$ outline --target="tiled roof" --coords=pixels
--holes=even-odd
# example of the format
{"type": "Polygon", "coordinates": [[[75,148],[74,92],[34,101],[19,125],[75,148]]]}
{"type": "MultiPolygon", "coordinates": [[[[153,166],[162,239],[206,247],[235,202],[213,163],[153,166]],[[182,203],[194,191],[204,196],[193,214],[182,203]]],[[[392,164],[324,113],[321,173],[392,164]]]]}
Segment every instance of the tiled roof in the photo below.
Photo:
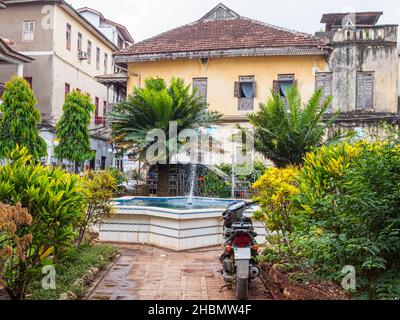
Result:
{"type": "Polygon", "coordinates": [[[15,51],[9,46],[9,40],[5,39],[0,36],[0,54],[1,54],[10,58],[16,62],[14,63],[29,63],[33,61],[34,59],[30,57],[26,56],[15,51]]]}
{"type": "Polygon", "coordinates": [[[234,50],[242,50],[257,49],[259,53],[268,50],[277,53],[282,49],[288,50],[291,49],[295,52],[305,52],[304,50],[309,49],[322,52],[321,48],[327,45],[327,41],[308,34],[297,32],[274,26],[261,22],[239,16],[227,19],[202,19],[194,23],[177,28],[131,46],[119,52],[116,57],[129,56],[133,58],[136,56],[143,56],[191,52],[202,52],[234,50]]]}

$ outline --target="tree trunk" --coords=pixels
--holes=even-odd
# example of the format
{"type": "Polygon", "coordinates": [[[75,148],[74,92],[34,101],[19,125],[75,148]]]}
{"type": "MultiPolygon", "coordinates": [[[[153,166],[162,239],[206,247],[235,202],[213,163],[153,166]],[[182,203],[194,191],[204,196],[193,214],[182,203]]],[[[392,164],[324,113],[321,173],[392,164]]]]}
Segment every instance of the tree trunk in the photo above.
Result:
{"type": "Polygon", "coordinates": [[[170,188],[169,179],[169,175],[170,165],[160,164],[157,165],[158,171],[158,196],[162,197],[166,197],[169,196],[169,186],[170,188]]]}
{"type": "Polygon", "coordinates": [[[76,161],[74,162],[75,166],[75,174],[78,174],[79,172],[79,163],[76,161]]]}

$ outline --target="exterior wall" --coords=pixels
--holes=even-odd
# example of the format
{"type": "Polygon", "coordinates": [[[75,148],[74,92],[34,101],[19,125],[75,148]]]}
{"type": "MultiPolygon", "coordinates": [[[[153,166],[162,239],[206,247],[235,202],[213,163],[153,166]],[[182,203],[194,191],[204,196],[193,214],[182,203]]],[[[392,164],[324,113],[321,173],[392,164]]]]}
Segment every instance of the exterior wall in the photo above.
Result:
{"type": "MultiPolygon", "coordinates": [[[[24,5],[9,6],[5,9],[0,11],[0,35],[16,42],[16,46],[13,49],[23,54],[30,56],[35,59],[32,63],[24,65],[24,77],[33,77],[33,88],[38,102],[37,106],[42,115],[42,118],[48,117],[51,111],[52,81],[52,45],[54,32],[48,23],[53,17],[53,12],[43,5],[29,4],[22,4],[24,5]],[[22,42],[22,29],[24,20],[31,20],[35,21],[34,42],[22,42]]],[[[14,66],[1,66],[0,81],[4,83],[11,79],[12,76],[17,74],[17,68],[14,66]]]]}
{"type": "Polygon", "coordinates": [[[92,12],[85,11],[80,14],[83,16],[90,22],[111,41],[116,45],[118,44],[117,39],[118,33],[115,26],[110,25],[100,21],[100,16],[92,12]]]}
{"type": "Polygon", "coordinates": [[[45,10],[50,6],[45,7],[45,5],[35,4],[22,4],[20,5],[10,5],[5,9],[0,11],[0,33],[3,37],[11,39],[15,41],[16,45],[13,49],[19,52],[42,51],[52,51],[53,33],[52,28],[45,27],[50,25],[47,23],[52,20],[52,14],[51,10],[45,10]],[[35,20],[35,25],[34,42],[22,42],[22,29],[24,20],[35,20]]]}
{"type": "Polygon", "coordinates": [[[138,63],[128,63],[128,70],[129,77],[128,88],[128,94],[131,93],[135,86],[143,86],[146,78],[158,76],[168,81],[173,77],[179,77],[184,79],[186,84],[192,84],[193,78],[204,77],[208,77],[208,89],[207,100],[212,110],[218,111],[227,116],[236,115],[245,115],[246,112],[238,111],[238,99],[234,97],[234,83],[239,80],[239,76],[247,76],[254,75],[257,85],[256,96],[254,100],[254,111],[258,111],[260,102],[265,102],[270,94],[274,80],[277,80],[279,74],[295,74],[295,78],[298,82],[298,86],[304,100],[309,98],[315,89],[315,72],[322,72],[327,70],[328,65],[323,56],[290,56],[286,57],[250,57],[230,58],[210,59],[208,64],[202,65],[199,60],[183,60],[148,62],[138,63]]]}
{"type": "MultiPolygon", "coordinates": [[[[107,91],[107,87],[98,83],[95,77],[105,73],[104,66],[104,53],[108,53],[108,60],[107,73],[113,73],[112,60],[113,48],[99,35],[87,28],[68,13],[60,5],[50,5],[46,2],[46,6],[39,4],[25,4],[8,6],[6,10],[0,10],[0,34],[17,42],[15,50],[34,58],[33,62],[24,66],[24,77],[32,77],[33,89],[38,100],[37,107],[41,113],[44,125],[55,127],[62,114],[62,109],[65,99],[65,83],[70,84],[70,90],[79,88],[82,92],[89,93],[94,104],[95,97],[99,97],[99,117],[103,117],[103,101],[113,101],[113,90],[107,91]],[[22,24],[24,20],[36,20],[34,42],[22,42],[22,24]],[[88,39],[92,42],[92,58],[90,65],[87,60],[78,60],[77,47],[78,32],[82,33],[82,50],[86,52],[88,39]],[[72,26],[71,43],[71,51],[66,50],[66,27],[67,23],[72,26]],[[96,69],[96,50],[98,46],[101,52],[100,59],[100,68],[96,69]],[[16,27],[10,28],[11,25],[16,27]]],[[[109,145],[102,139],[92,138],[93,149],[97,151],[96,167],[100,167],[101,156],[107,156],[106,164],[111,165],[113,155],[108,153],[109,145]]],[[[48,143],[48,164],[52,164],[54,133],[44,128],[41,133],[48,143]]],[[[7,82],[16,71],[16,66],[1,66],[0,82],[7,82]]],[[[98,127],[94,125],[95,120],[93,115],[91,129],[98,127]]]]}
{"type": "MultiPolygon", "coordinates": [[[[97,82],[90,74],[83,72],[74,66],[66,62],[56,55],[54,59],[54,69],[53,104],[52,102],[53,107],[52,114],[58,121],[62,114],[62,108],[65,101],[65,82],[71,85],[71,91],[75,89],[79,89],[84,93],[89,93],[93,104],[95,101],[95,97],[99,97],[99,116],[103,117],[103,101],[107,101],[107,88],[103,85],[97,82]]],[[[93,115],[92,119],[91,128],[95,128],[95,120],[93,115]]],[[[112,90],[109,90],[110,96],[110,101],[112,98],[112,90]]]]}
{"type": "MultiPolygon", "coordinates": [[[[56,6],[54,13],[55,17],[55,29],[59,35],[54,42],[54,53],[56,57],[54,64],[54,97],[53,102],[54,112],[58,116],[61,112],[64,101],[65,83],[70,83],[71,90],[79,88],[83,92],[89,93],[94,104],[96,96],[99,98],[99,116],[103,117],[103,101],[112,101],[112,96],[113,92],[111,89],[107,94],[107,87],[98,83],[94,76],[106,73],[104,69],[104,58],[105,52],[108,56],[107,72],[112,72],[112,58],[113,50],[67,13],[61,7],[56,6]],[[88,39],[92,44],[92,53],[90,65],[87,60],[80,60],[78,57],[77,41],[78,37],[78,33],[82,33],[82,50],[86,52],[88,39]],[[65,36],[67,23],[71,25],[72,34],[71,35],[71,51],[67,50],[65,36]],[[96,53],[97,47],[100,48],[100,68],[96,69],[96,53]]],[[[94,125],[94,117],[92,120],[92,128],[94,125]]]]}
{"type": "Polygon", "coordinates": [[[373,112],[378,113],[397,113],[398,97],[398,61],[397,38],[397,26],[377,26],[352,29],[338,29],[334,31],[332,41],[333,51],[330,60],[330,65],[333,72],[333,109],[348,113],[356,111],[357,91],[356,81],[357,73],[361,71],[374,72],[374,107],[373,112]]]}

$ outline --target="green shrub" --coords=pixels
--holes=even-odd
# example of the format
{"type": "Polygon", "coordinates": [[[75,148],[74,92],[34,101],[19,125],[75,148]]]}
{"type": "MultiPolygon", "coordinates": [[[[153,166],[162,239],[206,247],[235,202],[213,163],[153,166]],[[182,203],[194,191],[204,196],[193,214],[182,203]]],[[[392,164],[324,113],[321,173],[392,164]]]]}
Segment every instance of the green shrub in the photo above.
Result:
{"type": "MultiPolygon", "coordinates": [[[[398,139],[388,139],[383,141],[371,142],[359,142],[354,145],[343,143],[333,146],[319,148],[307,155],[297,180],[299,191],[297,197],[283,196],[283,204],[292,208],[292,230],[289,236],[290,252],[282,249],[282,243],[266,253],[268,259],[275,257],[278,262],[283,258],[279,253],[284,253],[284,259],[300,264],[302,268],[312,270],[321,277],[341,282],[343,276],[340,272],[345,265],[353,265],[357,273],[357,289],[356,296],[374,299],[395,299],[400,297],[399,275],[400,271],[400,192],[400,145],[398,139]]],[[[279,198],[279,188],[271,197],[279,198]]],[[[266,213],[273,208],[269,203],[266,213]]],[[[272,188],[271,182],[263,188],[272,188]]]]}
{"type": "Polygon", "coordinates": [[[117,188],[117,184],[113,175],[108,171],[99,171],[95,172],[89,171],[82,177],[82,184],[84,189],[84,193],[87,199],[88,205],[86,212],[83,212],[78,226],[79,230],[78,241],[78,245],[82,242],[88,229],[94,225],[101,225],[104,217],[111,217],[114,213],[114,207],[112,201],[117,188]]]}
{"type": "Polygon", "coordinates": [[[38,160],[42,157],[46,155],[47,151],[46,143],[39,135],[38,125],[41,119],[39,111],[36,107],[37,101],[32,90],[31,90],[27,81],[15,76],[12,80],[6,83],[4,94],[2,95],[3,102],[0,106],[0,111],[2,115],[0,122],[0,158],[3,158],[8,152],[12,150],[18,145],[21,147],[26,147],[32,156],[34,160],[38,160]]]}
{"type": "Polygon", "coordinates": [[[24,227],[20,230],[18,236],[22,237],[28,234],[32,234],[32,240],[26,257],[18,263],[18,268],[14,268],[15,264],[10,264],[11,268],[6,271],[5,276],[6,288],[12,291],[13,299],[24,299],[27,284],[31,281],[32,272],[40,268],[43,260],[52,253],[56,259],[61,257],[65,249],[71,246],[75,235],[74,228],[78,222],[82,212],[86,210],[86,199],[78,176],[67,174],[63,170],[33,164],[26,148],[17,148],[10,153],[8,163],[0,168],[0,202],[9,205],[21,204],[23,208],[27,208],[29,213],[32,217],[32,224],[24,227]]]}
{"type": "Polygon", "coordinates": [[[62,293],[72,292],[79,298],[83,298],[87,292],[88,287],[88,283],[78,284],[77,279],[82,279],[88,272],[92,268],[104,269],[110,262],[110,261],[118,251],[116,248],[106,245],[99,245],[85,244],[77,248],[70,248],[59,262],[54,265],[56,272],[56,290],[44,290],[41,283],[43,275],[39,272],[34,275],[34,279],[30,284],[27,291],[29,295],[27,299],[32,300],[57,300],[62,293]]]}

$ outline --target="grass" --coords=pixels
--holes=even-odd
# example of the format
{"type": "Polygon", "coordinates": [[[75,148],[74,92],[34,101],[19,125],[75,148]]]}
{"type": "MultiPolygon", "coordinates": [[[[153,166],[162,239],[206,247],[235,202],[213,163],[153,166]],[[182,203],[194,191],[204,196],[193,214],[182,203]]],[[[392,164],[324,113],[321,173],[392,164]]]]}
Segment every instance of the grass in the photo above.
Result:
{"type": "Polygon", "coordinates": [[[28,289],[29,293],[26,299],[33,300],[58,300],[62,293],[72,292],[79,298],[83,298],[87,293],[89,285],[86,283],[76,283],[77,280],[82,278],[92,267],[103,269],[107,266],[118,251],[116,248],[106,245],[98,245],[84,244],[78,248],[74,248],[69,250],[66,255],[59,263],[55,265],[56,273],[56,290],[43,290],[41,283],[43,275],[38,275],[37,279],[31,282],[28,289]]]}

